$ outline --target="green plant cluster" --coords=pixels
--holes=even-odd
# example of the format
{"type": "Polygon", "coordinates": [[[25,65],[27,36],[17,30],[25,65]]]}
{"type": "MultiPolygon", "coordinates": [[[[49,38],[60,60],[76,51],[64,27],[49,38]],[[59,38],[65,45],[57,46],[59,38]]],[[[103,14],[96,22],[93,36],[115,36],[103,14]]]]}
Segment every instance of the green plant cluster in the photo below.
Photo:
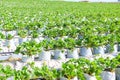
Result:
{"type": "Polygon", "coordinates": [[[68,38],[64,40],[60,39],[56,40],[47,40],[47,39],[40,42],[39,43],[34,40],[29,40],[31,41],[24,42],[17,47],[15,51],[16,54],[22,53],[21,54],[30,56],[38,54],[43,50],[45,51],[58,49],[62,50],[63,49],[73,49],[75,47],[76,43],[76,41],[75,40],[71,38],[68,38]]]}
{"type": "Polygon", "coordinates": [[[109,44],[120,43],[120,32],[119,34],[120,28],[120,19],[119,4],[107,3],[82,3],[66,2],[58,1],[60,2],[50,1],[44,1],[40,0],[32,1],[33,0],[25,1],[17,1],[14,0],[10,1],[1,1],[0,10],[1,11],[0,16],[0,39],[6,39],[10,40],[10,39],[14,38],[15,35],[9,34],[5,35],[5,34],[1,32],[5,31],[7,33],[12,31],[16,31],[16,35],[21,36],[19,37],[24,38],[30,36],[33,38],[37,38],[40,36],[46,37],[46,36],[51,39],[52,38],[60,37],[61,38],[65,36],[75,39],[80,40],[81,44],[80,42],[79,45],[90,47],[104,45],[109,44]],[[83,38],[78,38],[81,36],[83,38]],[[111,7],[112,5],[112,9],[111,7]]]}
{"type": "Polygon", "coordinates": [[[62,68],[60,69],[51,68],[44,64],[42,67],[36,67],[34,62],[30,63],[28,63],[28,65],[23,67],[21,70],[15,70],[10,67],[11,66],[7,66],[3,67],[4,66],[0,65],[0,73],[1,74],[0,78],[1,80],[5,80],[10,77],[13,76],[14,78],[14,80],[23,80],[38,79],[38,78],[46,80],[58,80],[62,77],[64,77],[68,79],[69,80],[70,80],[75,77],[77,76],[78,78],[82,80],[86,80],[85,76],[83,75],[85,74],[92,75],[90,76],[94,76],[98,79],[96,80],[102,80],[100,74],[101,76],[102,71],[115,72],[116,67],[120,65],[120,55],[117,55],[117,56],[111,59],[109,58],[99,58],[95,59],[92,61],[89,60],[85,58],[73,59],[70,60],[62,64],[62,68]]]}

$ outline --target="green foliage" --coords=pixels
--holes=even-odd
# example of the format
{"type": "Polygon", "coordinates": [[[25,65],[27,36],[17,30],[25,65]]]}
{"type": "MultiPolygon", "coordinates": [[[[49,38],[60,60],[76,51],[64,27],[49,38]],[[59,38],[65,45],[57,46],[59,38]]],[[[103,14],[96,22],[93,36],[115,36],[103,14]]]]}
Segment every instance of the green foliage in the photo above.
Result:
{"type": "Polygon", "coordinates": [[[41,45],[36,42],[33,40],[31,41],[25,42],[19,45],[15,51],[16,54],[22,53],[20,54],[31,56],[37,54],[41,52],[41,45]]]}
{"type": "Polygon", "coordinates": [[[44,65],[41,68],[36,67],[34,68],[34,73],[36,77],[39,77],[46,80],[54,80],[57,77],[55,76],[56,75],[56,71],[54,69],[49,69],[48,66],[44,65]],[[54,73],[55,72],[55,73],[54,73]],[[54,75],[55,74],[55,75],[54,75]]]}
{"type": "Polygon", "coordinates": [[[31,73],[28,68],[29,67],[25,66],[21,69],[23,70],[21,70],[16,71],[15,69],[14,79],[17,80],[30,80],[30,77],[31,73]]]}
{"type": "Polygon", "coordinates": [[[77,70],[75,66],[73,64],[69,63],[63,63],[62,66],[63,70],[62,68],[62,74],[64,75],[61,75],[65,77],[69,79],[67,80],[69,80],[75,77],[76,75],[77,77],[77,70]]]}

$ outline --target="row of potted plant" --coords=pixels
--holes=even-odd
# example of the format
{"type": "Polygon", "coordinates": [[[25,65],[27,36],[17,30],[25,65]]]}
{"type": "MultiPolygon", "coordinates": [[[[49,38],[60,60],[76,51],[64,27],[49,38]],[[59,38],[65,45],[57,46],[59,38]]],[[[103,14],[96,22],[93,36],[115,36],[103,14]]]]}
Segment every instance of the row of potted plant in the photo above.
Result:
{"type": "MultiPolygon", "coordinates": [[[[60,39],[56,40],[44,40],[40,42],[39,43],[34,40],[28,41],[21,44],[16,48],[15,53],[18,54],[22,54],[23,56],[23,61],[24,61],[28,60],[29,61],[33,60],[34,62],[34,57],[35,55],[39,55],[39,60],[43,60],[58,59],[73,58],[79,58],[79,56],[91,56],[95,54],[99,54],[104,55],[106,50],[108,50],[110,53],[111,49],[111,46],[109,45],[108,44],[105,51],[104,49],[105,47],[103,46],[99,47],[101,46],[91,48],[91,47],[80,46],[79,44],[81,44],[81,41],[80,40],[76,40],[72,38],[67,38],[64,40],[60,39]],[[30,60],[28,59],[32,59],[30,60]]],[[[113,53],[117,53],[118,52],[117,48],[119,47],[115,45],[113,45],[113,49],[112,51],[113,53]]]]}
{"type": "Polygon", "coordinates": [[[117,23],[113,22],[114,26],[115,25],[118,27],[114,27],[111,25],[113,23],[109,24],[107,25],[110,25],[106,27],[107,24],[104,25],[106,26],[102,26],[104,27],[97,25],[96,27],[94,23],[91,23],[93,26],[82,24],[84,26],[73,26],[73,25],[66,27],[54,27],[50,29],[48,29],[44,27],[45,28],[41,28],[38,26],[39,27],[34,26],[33,25],[30,29],[28,25],[28,27],[25,27],[25,29],[16,30],[8,31],[10,30],[6,31],[8,32],[1,30],[1,32],[4,32],[2,33],[1,34],[2,37],[4,33],[4,36],[4,37],[8,35],[14,36],[17,35],[21,37],[22,38],[29,36],[34,37],[32,38],[36,38],[40,35],[44,36],[42,37],[46,36],[50,38],[61,37],[67,36],[69,37],[78,38],[78,36],[83,36],[84,38],[84,36],[93,34],[96,35],[100,35],[100,34],[105,36],[108,35],[109,37],[109,34],[113,34],[115,37],[119,37],[119,27],[117,23]]]}
{"type": "MultiPolygon", "coordinates": [[[[120,39],[119,32],[119,27],[114,28],[110,27],[110,26],[106,28],[107,27],[101,27],[97,26],[99,27],[84,26],[79,29],[76,29],[78,28],[71,26],[73,27],[64,28],[60,29],[58,28],[47,30],[45,29],[43,32],[46,40],[47,39],[51,39],[51,37],[55,38],[56,39],[62,38],[60,39],[72,38],[80,40],[80,44],[79,44],[80,46],[91,47],[99,47],[99,46],[101,47],[107,45],[109,48],[109,45],[119,44],[120,39]]],[[[36,30],[29,30],[31,31],[25,30],[20,30],[19,29],[18,34],[21,38],[20,39],[27,37],[30,34],[32,36],[32,40],[33,39],[37,38],[40,34],[40,32],[36,30]]],[[[10,32],[6,32],[5,35],[5,37],[1,32],[0,35],[1,39],[6,39],[6,43],[8,43],[10,39],[11,40],[14,36],[15,35],[8,33],[10,32]]]]}
{"type": "Polygon", "coordinates": [[[34,64],[34,62],[30,63],[27,64],[29,65],[23,66],[24,67],[20,70],[17,70],[13,69],[9,66],[2,67],[4,66],[0,65],[1,73],[0,79],[3,80],[11,79],[14,80],[36,80],[40,79],[45,80],[119,80],[120,78],[120,72],[119,74],[120,69],[119,64],[120,66],[120,55],[115,56],[117,57],[112,58],[106,57],[108,58],[96,58],[93,60],[92,61],[88,59],[82,58],[76,59],[72,59],[62,64],[62,67],[59,69],[51,68],[48,66],[44,64],[44,65],[40,67],[36,67],[34,64]]]}
{"type": "Polygon", "coordinates": [[[74,59],[67,62],[63,64],[63,70],[67,71],[64,73],[64,78],[66,78],[66,80],[68,79],[69,80],[119,80],[119,76],[118,76],[119,74],[117,70],[119,69],[117,68],[116,68],[119,64],[119,58],[117,57],[112,59],[108,58],[105,58],[107,59],[101,58],[95,59],[92,61],[91,61],[87,59],[81,58],[76,60],[74,59]],[[116,69],[116,74],[115,72],[116,69]],[[78,77],[77,79],[75,78],[78,77]]]}

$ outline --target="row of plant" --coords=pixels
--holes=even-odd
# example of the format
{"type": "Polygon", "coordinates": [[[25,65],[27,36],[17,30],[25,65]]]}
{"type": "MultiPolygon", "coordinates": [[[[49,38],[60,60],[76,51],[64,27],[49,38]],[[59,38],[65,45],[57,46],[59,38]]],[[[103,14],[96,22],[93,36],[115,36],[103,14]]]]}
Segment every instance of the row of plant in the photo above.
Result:
{"type": "MultiPolygon", "coordinates": [[[[22,38],[24,38],[28,36],[33,36],[31,37],[36,38],[40,36],[41,34],[44,38],[46,36],[50,38],[60,37],[67,36],[71,37],[76,38],[79,36],[77,35],[84,36],[87,34],[92,34],[96,35],[100,34],[103,35],[114,34],[115,36],[119,36],[119,32],[120,28],[119,26],[120,22],[119,17],[118,19],[114,18],[116,19],[112,18],[114,19],[109,19],[105,18],[107,19],[103,21],[101,19],[100,21],[98,20],[95,21],[97,22],[93,22],[93,20],[88,21],[90,20],[88,19],[92,17],[90,16],[88,17],[84,17],[85,20],[80,22],[77,22],[80,24],[79,26],[75,25],[73,25],[77,23],[72,24],[69,24],[65,23],[68,25],[60,26],[51,26],[53,27],[46,26],[42,28],[38,26],[33,25],[32,27],[26,26],[24,27],[26,28],[21,29],[23,28],[12,30],[11,31],[11,27],[7,26],[9,27],[5,27],[9,30],[3,31],[5,30],[1,28],[0,38],[5,39],[10,39],[14,37],[15,35],[19,35],[22,38]]],[[[76,18],[74,19],[77,21],[76,18]]],[[[96,18],[98,19],[100,17],[96,18]]],[[[72,17],[71,19],[73,20],[72,17]]],[[[71,22],[70,20],[69,22],[71,22]]],[[[14,26],[13,28],[15,28],[14,26]]],[[[31,24],[32,26],[32,23],[31,24]]]]}
{"type": "MultiPolygon", "coordinates": [[[[26,6],[23,0],[20,5],[19,3],[18,1],[14,1],[16,2],[10,1],[10,3],[17,4],[16,7],[20,11],[16,12],[16,8],[12,5],[9,8],[4,5],[7,4],[5,0],[1,2],[6,3],[1,6],[0,11],[1,9],[0,18],[0,31],[2,31],[8,33],[12,31],[16,31],[16,35],[17,33],[22,38],[26,36],[38,37],[38,35],[44,34],[43,36],[55,37],[69,35],[73,37],[75,37],[76,30],[73,29],[80,28],[82,27],[78,33],[85,32],[85,34],[88,30],[89,29],[94,31],[94,32],[98,31],[98,33],[102,33],[103,32],[107,33],[107,31],[113,32],[116,28],[116,30],[119,29],[120,20],[118,4],[105,4],[82,3],[56,2],[38,1],[33,1],[36,5],[33,6],[27,3],[27,5],[26,6]],[[113,6],[112,11],[110,5],[112,5],[113,6]],[[27,11],[26,11],[24,7],[28,8],[27,11]],[[39,8],[35,6],[41,6],[39,8]],[[46,6],[49,9],[45,9],[46,6]],[[23,6],[19,7],[21,5],[23,5],[25,6],[23,6]],[[85,31],[85,30],[87,27],[87,31],[85,31]],[[54,6],[51,4],[55,4],[54,6]],[[97,8],[95,7],[93,6],[97,6],[97,8]],[[95,31],[92,29],[96,29],[95,31]],[[39,2],[39,5],[37,3],[39,2]],[[29,6],[29,7],[27,6],[28,4],[29,6]],[[63,28],[63,30],[60,29],[63,28]],[[72,4],[73,6],[70,5],[72,4]],[[62,6],[65,5],[67,6],[62,6]],[[30,9],[33,8],[32,10],[30,9]],[[58,32],[55,31],[57,30],[58,32]],[[85,26],[86,28],[84,28],[85,26]],[[84,6],[85,5],[87,6],[84,6]],[[89,7],[90,6],[92,7],[89,7]],[[22,17],[19,17],[20,16],[22,17]],[[56,29],[57,28],[59,29],[56,29]],[[50,29],[52,30],[49,30],[50,29]]],[[[29,0],[28,2],[29,2],[32,4],[29,0]]],[[[4,35],[7,36],[8,34],[4,35]]]]}
{"type": "Polygon", "coordinates": [[[62,64],[62,68],[59,69],[51,68],[44,64],[42,67],[36,67],[34,64],[34,62],[30,63],[27,64],[29,65],[23,66],[24,67],[20,70],[13,69],[9,66],[4,66],[0,65],[0,79],[3,80],[7,80],[8,78],[14,80],[36,80],[40,79],[45,80],[119,80],[120,78],[120,72],[119,74],[120,69],[119,64],[120,66],[120,55],[116,56],[117,57],[110,59],[112,58],[97,58],[91,61],[87,59],[83,58],[76,59],[72,59],[62,64]]]}
{"type": "Polygon", "coordinates": [[[117,54],[119,50],[118,51],[119,47],[117,44],[112,45],[114,46],[108,45],[105,46],[107,47],[103,46],[99,46],[95,47],[97,46],[91,47],[82,46],[78,45],[82,42],[80,40],[76,40],[72,38],[67,38],[64,40],[60,39],[56,40],[44,40],[40,42],[39,43],[33,40],[25,42],[18,46],[15,51],[15,54],[22,54],[23,56],[23,61],[25,60],[30,61],[34,61],[34,56],[39,55],[38,58],[39,56],[39,60],[45,60],[58,59],[73,58],[79,58],[81,56],[86,56],[88,57],[94,55],[99,54],[103,55],[107,53],[113,53],[117,54]]]}
{"type": "Polygon", "coordinates": [[[112,45],[116,43],[120,43],[120,37],[119,32],[120,28],[119,23],[120,25],[120,18],[119,13],[120,15],[119,8],[119,4],[109,4],[101,3],[103,4],[95,3],[97,4],[91,3],[79,3],[63,2],[59,2],[41,1],[43,0],[38,1],[34,1],[30,0],[32,1],[27,1],[27,3],[23,1],[19,4],[19,1],[9,1],[9,3],[11,4],[7,5],[8,2],[4,1],[1,1],[2,5],[0,5],[1,9],[0,7],[1,14],[0,12],[0,41],[5,39],[7,44],[9,40],[13,39],[16,35],[23,39],[27,37],[37,38],[40,36],[41,36],[48,39],[54,38],[55,39],[61,38],[63,39],[66,37],[70,38],[79,39],[83,43],[81,44],[80,42],[80,46],[82,45],[86,47],[100,46],[107,45],[112,45]],[[16,4],[17,5],[12,5],[12,4],[16,4]],[[111,6],[113,6],[112,8],[111,10],[111,6]],[[15,10],[17,9],[18,11],[15,10]]]}
{"type": "Polygon", "coordinates": [[[66,26],[56,27],[56,26],[49,29],[50,28],[44,27],[44,29],[42,29],[36,26],[32,26],[31,28],[28,26],[26,26],[26,28],[21,30],[21,29],[16,31],[12,31],[8,30],[8,32],[4,32],[4,31],[0,33],[0,38],[5,40],[6,38],[6,41],[9,40],[13,39],[16,33],[22,38],[26,38],[27,37],[32,36],[32,39],[37,38],[41,35],[43,37],[49,39],[53,38],[56,39],[61,38],[63,39],[67,37],[69,38],[80,39],[81,43],[82,42],[84,43],[79,45],[83,45],[88,47],[99,46],[108,44],[112,45],[110,44],[120,43],[120,39],[119,32],[120,29],[119,24],[119,19],[106,19],[109,21],[103,21],[102,24],[100,20],[100,22],[94,22],[88,21],[89,24],[83,23],[87,21],[86,20],[89,20],[90,16],[89,15],[88,19],[84,17],[85,18],[85,21],[82,21],[81,25],[77,26],[71,25],[73,24],[66,26]]]}
{"type": "MultiPolygon", "coordinates": [[[[65,3],[67,6],[68,4],[70,10],[68,10],[64,9],[67,7],[63,6],[62,10],[60,7],[57,11],[55,9],[54,13],[51,9],[51,11],[48,11],[50,7],[51,8],[53,9],[55,7],[51,7],[49,6],[48,10],[47,10],[43,8],[46,12],[42,11],[39,14],[37,10],[36,12],[38,13],[32,14],[24,13],[22,16],[20,15],[16,15],[16,11],[12,13],[13,12],[8,11],[8,12],[1,9],[3,12],[2,14],[1,12],[0,21],[1,26],[0,30],[7,31],[11,31],[16,30],[18,31],[22,29],[23,30],[37,30],[37,31],[44,27],[47,27],[45,28],[50,29],[56,27],[68,27],[72,25],[72,26],[76,26],[78,27],[88,25],[97,25],[102,26],[110,25],[115,26],[117,22],[118,24],[119,22],[119,11],[116,9],[112,9],[112,11],[111,11],[108,9],[105,11],[101,9],[100,8],[101,12],[97,9],[94,7],[93,6],[90,12],[89,9],[86,9],[86,11],[81,10],[78,4],[76,5],[74,2],[73,5],[77,7],[70,8],[74,6],[70,6],[69,3],[65,3]],[[113,13],[106,13],[107,11],[111,12],[113,13]],[[74,9],[73,11],[70,9],[74,9]],[[63,10],[64,12],[64,13],[62,12],[63,10]],[[94,11],[96,12],[91,12],[94,11]],[[19,17],[20,16],[21,16],[21,18],[19,17]],[[64,11],[66,10],[66,12],[64,11]],[[88,12],[89,10],[89,14],[88,12]],[[114,13],[115,12],[117,13],[114,13]],[[25,14],[27,15],[24,15],[25,14]]],[[[84,4],[87,5],[95,5],[93,4],[84,4]]],[[[85,8],[82,3],[82,8],[85,8]]],[[[114,6],[117,6],[113,8],[115,8],[119,7],[116,5],[114,6]]],[[[18,14],[20,14],[23,12],[18,12],[18,14]]],[[[111,8],[109,7],[111,6],[107,5],[108,8],[111,8]]],[[[7,7],[4,6],[6,9],[7,7]]],[[[99,8],[101,7],[100,5],[99,8]]],[[[3,8],[3,6],[1,7],[3,8]]],[[[58,7],[57,5],[56,7],[58,7]]],[[[19,10],[19,7],[18,8],[19,10]]]]}

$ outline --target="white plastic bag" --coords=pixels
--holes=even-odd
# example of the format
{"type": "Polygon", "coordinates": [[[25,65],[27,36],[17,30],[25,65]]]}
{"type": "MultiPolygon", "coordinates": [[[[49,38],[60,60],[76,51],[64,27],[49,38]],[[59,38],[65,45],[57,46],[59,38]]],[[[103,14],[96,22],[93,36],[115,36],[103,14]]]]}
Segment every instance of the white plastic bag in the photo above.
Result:
{"type": "Polygon", "coordinates": [[[65,59],[66,57],[65,58],[65,54],[66,53],[62,52],[62,50],[55,50],[54,53],[54,59],[65,59]]]}
{"type": "Polygon", "coordinates": [[[34,56],[22,56],[22,62],[26,62],[24,63],[29,62],[33,62],[34,60],[34,56]]]}
{"type": "Polygon", "coordinates": [[[115,76],[115,72],[103,71],[101,75],[102,79],[103,80],[116,80],[115,76]]]}
{"type": "Polygon", "coordinates": [[[84,74],[86,80],[97,80],[96,77],[88,74],[84,74]]]}
{"type": "Polygon", "coordinates": [[[67,58],[79,58],[78,52],[78,48],[74,48],[73,50],[68,50],[67,54],[67,58]]]}
{"type": "MultiPolygon", "coordinates": [[[[60,80],[68,80],[67,78],[63,77],[61,77],[60,80]]],[[[79,79],[76,77],[73,78],[69,80],[77,80],[79,79]]]]}
{"type": "Polygon", "coordinates": [[[94,54],[104,54],[104,47],[103,46],[99,46],[99,47],[94,48],[94,54]]]}
{"type": "Polygon", "coordinates": [[[39,55],[39,60],[50,60],[51,59],[51,55],[50,51],[42,51],[39,55]]]}
{"type": "Polygon", "coordinates": [[[87,47],[81,47],[80,50],[80,55],[83,56],[92,56],[92,53],[91,48],[87,47]]]}

